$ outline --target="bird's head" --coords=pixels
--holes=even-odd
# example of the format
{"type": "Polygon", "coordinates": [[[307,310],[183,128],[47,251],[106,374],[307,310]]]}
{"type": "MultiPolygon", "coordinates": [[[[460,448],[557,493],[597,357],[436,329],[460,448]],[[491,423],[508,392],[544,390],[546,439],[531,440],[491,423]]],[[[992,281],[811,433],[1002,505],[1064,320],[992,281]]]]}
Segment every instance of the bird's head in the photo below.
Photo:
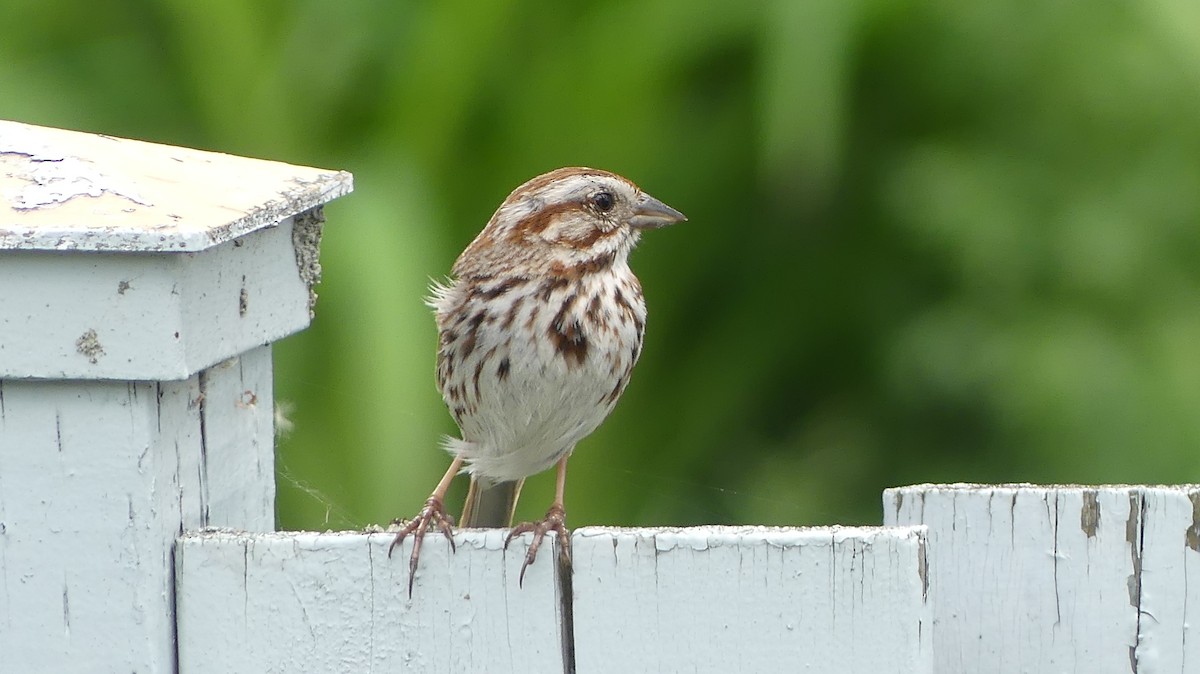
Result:
{"type": "Polygon", "coordinates": [[[511,193],[495,213],[488,224],[455,265],[455,275],[488,274],[488,267],[496,265],[529,266],[532,274],[551,268],[570,268],[583,264],[623,262],[644,231],[687,220],[683,214],[644,192],[631,181],[611,172],[583,167],[569,167],[558,169],[529,180],[511,193]]]}

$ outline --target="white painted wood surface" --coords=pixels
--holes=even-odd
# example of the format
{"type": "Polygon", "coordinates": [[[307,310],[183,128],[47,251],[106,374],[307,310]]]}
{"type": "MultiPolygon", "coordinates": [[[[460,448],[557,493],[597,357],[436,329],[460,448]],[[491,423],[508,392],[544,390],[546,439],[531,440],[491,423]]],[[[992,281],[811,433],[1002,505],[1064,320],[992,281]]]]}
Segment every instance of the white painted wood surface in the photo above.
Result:
{"type": "Polygon", "coordinates": [[[924,602],[923,531],[916,528],[817,527],[813,528],[701,527],[684,529],[580,529],[573,535],[575,656],[578,672],[774,672],[905,673],[930,671],[930,647],[927,642],[929,614],[924,602]]]}
{"type": "Polygon", "coordinates": [[[197,252],[230,241],[316,207],[352,191],[352,179],[349,173],[304,167],[275,162],[0,120],[0,197],[8,212],[0,212],[0,250],[98,251],[121,252],[197,252]]]}
{"type": "Polygon", "coordinates": [[[584,528],[574,532],[573,603],[564,608],[553,550],[545,547],[520,588],[516,583],[525,548],[523,539],[504,552],[502,530],[456,532],[457,555],[439,535],[427,538],[412,599],[407,598],[407,543],[389,560],[390,535],[205,532],[186,534],[177,544],[180,672],[269,672],[396,671],[415,672],[567,672],[563,643],[566,612],[574,618],[573,643],[577,672],[755,671],[928,672],[930,664],[922,572],[923,535],[918,529],[703,527],[678,530],[620,530],[584,528]]]}
{"type": "Polygon", "coordinates": [[[0,378],[180,380],[238,353],[296,332],[309,325],[309,289],[297,271],[292,239],[292,217],[277,225],[200,253],[148,254],[71,254],[0,250],[0,344],[0,378]]]}
{"type": "Polygon", "coordinates": [[[329,199],[352,189],[348,174],[0,121],[0,289],[0,379],[29,378],[61,379],[182,380],[229,357],[304,329],[311,319],[312,286],[320,275],[314,259],[321,224],[311,212],[329,199]]]}
{"type": "Polygon", "coordinates": [[[1200,612],[1200,489],[1193,485],[1160,487],[1118,486],[1102,487],[1009,485],[920,485],[888,490],[884,497],[885,523],[928,525],[929,598],[932,606],[935,671],[942,673],[1079,672],[1200,672],[1200,639],[1190,624],[1200,612]]]}
{"type": "Polygon", "coordinates": [[[516,585],[526,546],[519,540],[503,552],[504,531],[457,531],[455,554],[441,534],[426,537],[412,599],[407,596],[410,541],[387,557],[393,534],[285,533],[250,535],[239,532],[189,532],[178,541],[177,576],[180,674],[211,672],[239,673],[418,672],[562,672],[557,566],[548,554],[528,569],[523,588],[516,585]]]}
{"type": "Polygon", "coordinates": [[[219,522],[265,532],[274,528],[274,493],[270,348],[262,347],[181,382],[49,381],[0,381],[0,672],[172,672],[174,659],[172,603],[172,542],[184,530],[219,522]],[[252,392],[256,403],[247,406],[245,392],[252,392]]]}
{"type": "Polygon", "coordinates": [[[316,259],[323,203],[352,189],[348,174],[0,121],[0,672],[176,672],[173,543],[182,530],[217,525],[262,532],[274,529],[274,477],[271,342],[308,326],[319,269],[316,259]]]}

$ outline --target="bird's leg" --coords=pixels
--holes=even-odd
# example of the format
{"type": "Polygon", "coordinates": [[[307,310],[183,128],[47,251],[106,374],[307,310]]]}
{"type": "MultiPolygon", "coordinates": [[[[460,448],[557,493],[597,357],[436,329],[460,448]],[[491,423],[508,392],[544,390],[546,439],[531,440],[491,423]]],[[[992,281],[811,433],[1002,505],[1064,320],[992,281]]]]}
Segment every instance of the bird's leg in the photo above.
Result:
{"type": "Polygon", "coordinates": [[[570,536],[565,524],[564,499],[567,463],[569,455],[560,459],[557,465],[555,497],[544,518],[537,522],[524,522],[513,528],[506,539],[505,548],[516,537],[524,533],[533,532],[533,537],[520,571],[519,585],[523,585],[523,578],[527,567],[535,561],[539,547],[547,532],[552,531],[556,532],[560,548],[560,562],[565,565],[570,563],[570,536]]]}
{"type": "MultiPolygon", "coordinates": [[[[453,479],[462,467],[463,461],[462,457],[456,457],[417,515],[400,530],[389,547],[388,554],[389,558],[396,547],[411,533],[414,537],[413,551],[410,555],[408,593],[411,599],[415,571],[417,567],[422,542],[426,532],[432,526],[437,526],[450,543],[452,551],[456,551],[452,533],[454,519],[445,512],[444,497],[453,479]]],[[[402,520],[396,520],[397,525],[402,520]]]]}

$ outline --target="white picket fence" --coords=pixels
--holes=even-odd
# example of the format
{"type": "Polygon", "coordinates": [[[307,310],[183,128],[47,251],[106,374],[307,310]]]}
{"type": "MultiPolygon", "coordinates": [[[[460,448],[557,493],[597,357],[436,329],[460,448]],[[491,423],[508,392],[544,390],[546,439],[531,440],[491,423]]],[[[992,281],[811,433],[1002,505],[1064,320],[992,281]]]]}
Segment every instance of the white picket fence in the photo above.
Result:
{"type": "Polygon", "coordinates": [[[388,558],[389,534],[275,532],[270,343],[308,325],[323,203],[351,191],[350,175],[0,121],[0,554],[0,672],[762,672],[1200,672],[1200,639],[1189,637],[1189,610],[1200,610],[1200,486],[920,485],[885,492],[883,527],[627,529],[583,528],[572,533],[573,564],[568,573],[544,553],[518,587],[523,540],[504,551],[502,531],[456,531],[457,554],[440,535],[427,538],[412,598],[407,595],[407,548],[388,558]]]}

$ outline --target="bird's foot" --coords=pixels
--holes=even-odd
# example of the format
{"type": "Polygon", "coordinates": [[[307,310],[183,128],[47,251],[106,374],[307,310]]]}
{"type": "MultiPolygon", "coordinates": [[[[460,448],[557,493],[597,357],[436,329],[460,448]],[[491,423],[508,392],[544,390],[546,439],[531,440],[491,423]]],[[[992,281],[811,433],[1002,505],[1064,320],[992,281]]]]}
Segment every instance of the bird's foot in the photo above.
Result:
{"type": "Polygon", "coordinates": [[[564,565],[570,563],[570,536],[565,524],[565,510],[561,504],[555,503],[548,510],[544,519],[537,522],[525,522],[517,525],[510,532],[505,541],[505,549],[515,537],[525,533],[532,533],[533,537],[521,568],[519,579],[519,586],[523,585],[523,577],[528,566],[535,561],[538,550],[546,534],[551,531],[555,531],[560,547],[560,560],[564,565]]]}
{"type": "Polygon", "coordinates": [[[427,531],[432,527],[436,526],[443,534],[449,542],[453,553],[456,549],[452,534],[452,529],[455,523],[453,517],[446,513],[442,500],[436,496],[431,496],[416,516],[405,524],[402,520],[397,520],[392,523],[404,525],[396,535],[388,550],[389,559],[393,551],[410,533],[414,536],[413,550],[410,556],[409,568],[408,596],[412,596],[414,577],[417,566],[423,539],[427,531]]]}

